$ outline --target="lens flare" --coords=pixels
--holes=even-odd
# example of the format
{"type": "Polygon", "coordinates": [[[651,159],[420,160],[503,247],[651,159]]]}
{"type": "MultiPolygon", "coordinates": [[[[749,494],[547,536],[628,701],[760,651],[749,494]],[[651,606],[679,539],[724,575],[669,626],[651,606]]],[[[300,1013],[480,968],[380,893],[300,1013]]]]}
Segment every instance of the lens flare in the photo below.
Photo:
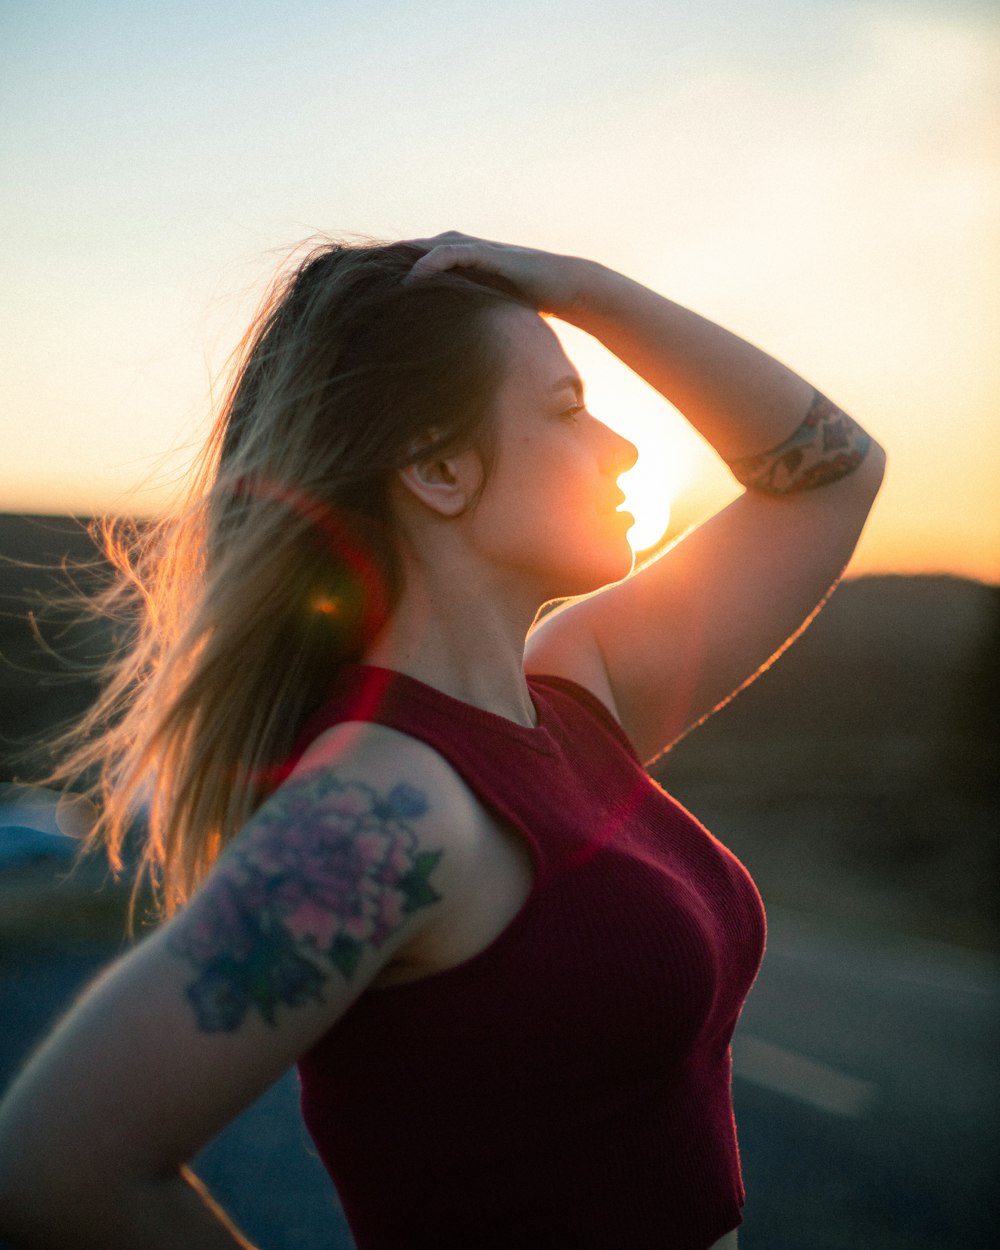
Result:
{"type": "MultiPolygon", "coordinates": [[[[234,497],[276,505],[308,522],[308,532],[326,558],[318,576],[301,588],[300,611],[308,618],[304,624],[312,636],[312,645],[331,646],[331,666],[334,674],[339,664],[356,660],[387,619],[391,595],[379,563],[364,541],[358,521],[348,512],[310,494],[301,488],[258,477],[239,477],[227,485],[234,497]]],[[[302,748],[309,742],[308,723],[286,758],[244,770],[242,765],[234,771],[262,787],[275,787],[287,779],[302,748]]],[[[378,704],[385,684],[377,678],[365,681],[357,691],[355,704],[363,721],[378,704]]],[[[320,700],[332,691],[317,691],[320,700]]],[[[352,720],[348,707],[346,719],[352,720]]]]}
{"type": "Polygon", "coordinates": [[[315,614],[331,617],[337,617],[342,614],[344,605],[340,599],[324,595],[315,595],[310,602],[310,610],[315,614]]]}

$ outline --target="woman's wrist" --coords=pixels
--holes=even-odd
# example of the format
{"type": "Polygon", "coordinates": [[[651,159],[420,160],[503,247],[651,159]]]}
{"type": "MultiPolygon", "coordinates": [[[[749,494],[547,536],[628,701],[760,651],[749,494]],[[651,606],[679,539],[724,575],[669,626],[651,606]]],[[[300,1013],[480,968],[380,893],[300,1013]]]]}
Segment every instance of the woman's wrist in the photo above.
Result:
{"type": "Polygon", "coordinates": [[[565,283],[567,297],[563,306],[549,310],[556,316],[594,334],[600,324],[614,317],[616,308],[627,288],[637,286],[630,279],[598,262],[578,257],[564,257],[569,266],[565,283]]]}

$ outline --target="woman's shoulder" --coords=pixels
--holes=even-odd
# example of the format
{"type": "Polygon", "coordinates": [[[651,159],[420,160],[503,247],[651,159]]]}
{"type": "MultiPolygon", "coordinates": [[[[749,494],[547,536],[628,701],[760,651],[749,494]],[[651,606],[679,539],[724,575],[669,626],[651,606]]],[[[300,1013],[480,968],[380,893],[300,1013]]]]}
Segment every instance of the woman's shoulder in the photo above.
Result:
{"type": "Polygon", "coordinates": [[[304,750],[286,781],[273,797],[301,812],[311,811],[313,823],[323,823],[323,814],[340,795],[350,796],[354,804],[371,813],[371,819],[412,819],[421,841],[431,841],[450,852],[452,858],[461,851],[466,841],[464,834],[477,817],[477,799],[449,762],[430,745],[404,732],[380,723],[345,721],[324,729],[304,750]]]}
{"type": "Polygon", "coordinates": [[[589,705],[598,704],[616,723],[620,721],[603,657],[592,636],[576,627],[576,616],[568,610],[574,605],[570,602],[552,612],[531,631],[525,646],[524,668],[529,681],[550,685],[557,684],[589,705]]]}

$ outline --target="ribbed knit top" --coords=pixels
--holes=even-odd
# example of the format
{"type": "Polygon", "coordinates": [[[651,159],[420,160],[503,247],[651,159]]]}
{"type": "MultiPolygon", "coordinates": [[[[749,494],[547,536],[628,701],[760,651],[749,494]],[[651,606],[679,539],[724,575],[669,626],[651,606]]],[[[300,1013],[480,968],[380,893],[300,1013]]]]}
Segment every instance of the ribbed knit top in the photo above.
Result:
{"type": "Polygon", "coordinates": [[[401,674],[359,665],[307,727],[306,741],[341,720],[382,723],[425,742],[447,760],[486,806],[522,836],[533,858],[535,877],[529,898],[511,923],[482,952],[454,967],[408,982],[369,989],[299,1063],[304,1119],[343,1204],[360,1250],[703,1250],[740,1223],[743,1198],[731,1097],[730,1038],[763,953],[765,926],[760,896],[740,862],[648,776],[620,727],[595,696],[571,682],[546,676],[528,680],[539,723],[531,729],[462,702],[401,674]]]}

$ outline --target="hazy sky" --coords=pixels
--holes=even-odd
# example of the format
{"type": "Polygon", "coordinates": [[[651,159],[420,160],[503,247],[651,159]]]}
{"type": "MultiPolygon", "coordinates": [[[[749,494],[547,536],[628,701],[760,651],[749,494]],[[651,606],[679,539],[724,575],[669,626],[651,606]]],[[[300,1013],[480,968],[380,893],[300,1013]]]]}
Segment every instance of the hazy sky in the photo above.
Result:
{"type": "MultiPolygon", "coordinates": [[[[509,0],[490,8],[480,0],[242,3],[7,0],[0,7],[0,166],[5,174],[0,223],[4,332],[0,337],[0,510],[155,509],[206,427],[210,386],[283,248],[317,231],[406,238],[451,229],[591,256],[619,268],[764,345],[857,415],[890,449],[890,474],[853,570],[954,571],[1000,581],[1000,299],[1000,17],[994,5],[948,0],[759,0],[755,2],[509,0]]],[[[577,335],[565,340],[589,381],[593,410],[640,442],[647,480],[674,493],[681,518],[729,497],[728,478],[670,408],[577,335]]]]}

